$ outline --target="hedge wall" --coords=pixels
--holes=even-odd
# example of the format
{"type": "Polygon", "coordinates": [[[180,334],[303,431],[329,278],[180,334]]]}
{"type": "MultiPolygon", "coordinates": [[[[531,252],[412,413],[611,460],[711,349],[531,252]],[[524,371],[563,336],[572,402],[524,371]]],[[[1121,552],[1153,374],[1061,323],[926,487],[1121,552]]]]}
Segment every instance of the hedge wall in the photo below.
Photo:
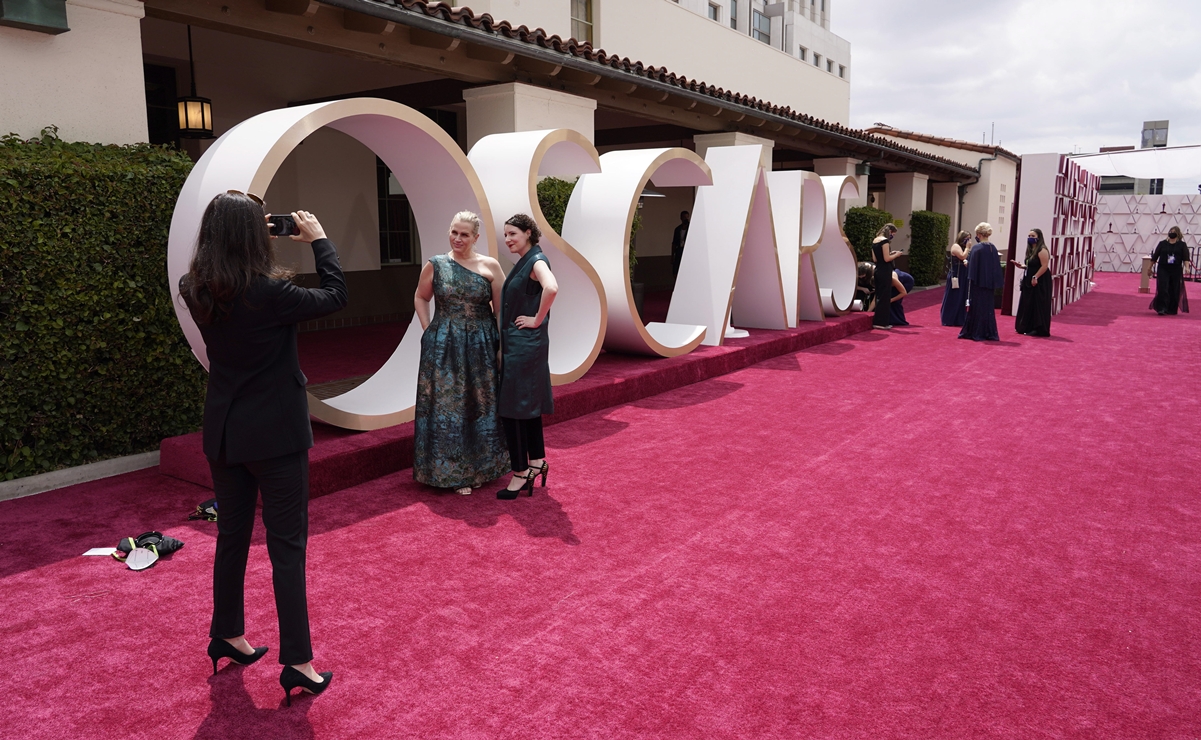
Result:
{"type": "Polygon", "coordinates": [[[937,285],[945,276],[944,272],[947,251],[950,243],[949,236],[950,216],[930,211],[914,211],[910,217],[911,233],[911,244],[909,252],[909,267],[917,286],[937,285]]]}
{"type": "Polygon", "coordinates": [[[894,221],[892,214],[886,211],[869,207],[853,207],[846,210],[844,221],[844,232],[854,249],[858,261],[872,261],[871,243],[878,231],[884,224],[894,221]]]}
{"type": "Polygon", "coordinates": [[[193,164],[184,154],[151,145],[109,146],[62,142],[51,129],[26,142],[11,134],[0,141],[0,481],[106,458],[156,449],[161,438],[196,430],[201,420],[205,375],[184,341],[170,303],[165,262],[168,231],[175,200],[193,164]]]}
{"type": "MultiPolygon", "coordinates": [[[[570,181],[552,177],[545,177],[538,182],[537,193],[540,208],[555,232],[561,234],[566,210],[575,186],[576,180],[570,181]]],[[[637,263],[637,257],[634,245],[634,236],[642,227],[642,218],[640,212],[636,210],[631,232],[631,246],[629,256],[629,269],[631,276],[637,263]]]]}

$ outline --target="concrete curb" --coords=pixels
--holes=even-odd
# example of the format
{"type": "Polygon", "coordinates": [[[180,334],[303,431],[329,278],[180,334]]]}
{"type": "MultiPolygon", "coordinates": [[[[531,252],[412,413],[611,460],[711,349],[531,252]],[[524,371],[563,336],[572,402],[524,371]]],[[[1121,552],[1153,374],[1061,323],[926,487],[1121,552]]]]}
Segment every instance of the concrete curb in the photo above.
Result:
{"type": "Polygon", "coordinates": [[[160,452],[156,450],[151,452],[111,459],[51,472],[8,481],[0,482],[0,501],[15,499],[77,484],[101,479],[158,465],[160,452]]]}

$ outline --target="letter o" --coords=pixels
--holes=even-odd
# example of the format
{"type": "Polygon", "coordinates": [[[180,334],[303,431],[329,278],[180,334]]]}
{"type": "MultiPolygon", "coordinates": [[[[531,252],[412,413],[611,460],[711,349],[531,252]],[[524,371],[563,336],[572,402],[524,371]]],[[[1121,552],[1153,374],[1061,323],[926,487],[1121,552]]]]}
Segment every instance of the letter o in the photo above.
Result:
{"type": "MultiPolygon", "coordinates": [[[[200,333],[178,293],[178,280],[188,271],[204,210],[215,196],[230,189],[264,194],[279,167],[294,149],[314,131],[327,126],[355,138],[383,160],[404,186],[414,213],[422,248],[422,261],[446,249],[446,228],[455,213],[466,208],[478,212],[484,225],[482,236],[488,255],[497,257],[493,220],[481,182],[461,149],[441,128],[419,112],[395,102],[371,98],[355,98],[270,111],[241,122],[211,145],[192,171],[179,196],[172,220],[168,248],[168,272],[174,306],[183,332],[198,360],[208,369],[207,351],[200,333]]],[[[355,430],[379,429],[413,420],[422,329],[415,315],[398,348],[381,368],[357,388],[324,401],[308,395],[311,415],[332,425],[355,430]]]]}

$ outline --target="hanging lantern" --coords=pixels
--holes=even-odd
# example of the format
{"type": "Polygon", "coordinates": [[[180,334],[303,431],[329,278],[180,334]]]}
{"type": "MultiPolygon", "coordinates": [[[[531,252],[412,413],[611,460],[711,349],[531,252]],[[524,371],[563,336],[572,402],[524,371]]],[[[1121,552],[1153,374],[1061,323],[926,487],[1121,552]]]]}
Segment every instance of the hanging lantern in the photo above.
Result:
{"type": "Polygon", "coordinates": [[[211,100],[197,96],[195,77],[195,66],[193,60],[191,30],[189,24],[188,29],[189,62],[191,74],[191,94],[177,99],[179,133],[182,138],[213,138],[213,129],[211,100]]]}

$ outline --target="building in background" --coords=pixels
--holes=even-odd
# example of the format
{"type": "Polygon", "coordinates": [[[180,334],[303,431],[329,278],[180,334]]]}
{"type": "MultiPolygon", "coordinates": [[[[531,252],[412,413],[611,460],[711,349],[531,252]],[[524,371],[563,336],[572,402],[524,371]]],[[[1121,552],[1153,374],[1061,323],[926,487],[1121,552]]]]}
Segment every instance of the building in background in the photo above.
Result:
{"type": "MultiPolygon", "coordinates": [[[[601,150],[679,146],[703,153],[711,146],[760,144],[773,169],[799,169],[857,178],[865,196],[842,205],[865,204],[868,189],[881,191],[898,219],[915,210],[935,209],[957,218],[962,195],[969,219],[975,192],[997,201],[992,168],[978,153],[848,127],[851,72],[851,44],[829,32],[832,0],[604,0],[476,0],[465,7],[417,0],[401,4],[374,0],[42,0],[34,6],[62,12],[47,21],[0,28],[0,131],[29,137],[54,124],[64,139],[109,143],[176,143],[198,159],[210,141],[182,136],[177,106],[191,100],[215,137],[262,111],[358,95],[386,98],[419,110],[443,127],[465,150],[488,134],[561,127],[577,129],[601,150]]],[[[421,259],[405,188],[361,143],[325,128],[315,133],[281,165],[266,198],[275,211],[303,208],[317,212],[339,246],[353,298],[348,308],[321,326],[407,320],[421,259]]],[[[645,201],[635,278],[651,288],[671,286],[670,244],[679,211],[691,208],[693,188],[663,188],[665,197],[645,201]]],[[[284,244],[280,254],[307,280],[314,279],[310,255],[284,244]]]]}
{"type": "MultiPolygon", "coordinates": [[[[1015,194],[1019,155],[1000,147],[900,130],[878,122],[867,133],[917,148],[930,154],[956,161],[977,171],[977,177],[952,188],[949,183],[929,183],[926,209],[951,215],[953,233],[962,228],[971,231],[979,222],[987,222],[994,227],[993,241],[1003,252],[1009,243],[1015,194]]],[[[871,191],[873,199],[895,215],[898,211],[887,197],[885,183],[874,185],[871,191]]],[[[904,203],[901,212],[909,205],[904,203]]]]}

